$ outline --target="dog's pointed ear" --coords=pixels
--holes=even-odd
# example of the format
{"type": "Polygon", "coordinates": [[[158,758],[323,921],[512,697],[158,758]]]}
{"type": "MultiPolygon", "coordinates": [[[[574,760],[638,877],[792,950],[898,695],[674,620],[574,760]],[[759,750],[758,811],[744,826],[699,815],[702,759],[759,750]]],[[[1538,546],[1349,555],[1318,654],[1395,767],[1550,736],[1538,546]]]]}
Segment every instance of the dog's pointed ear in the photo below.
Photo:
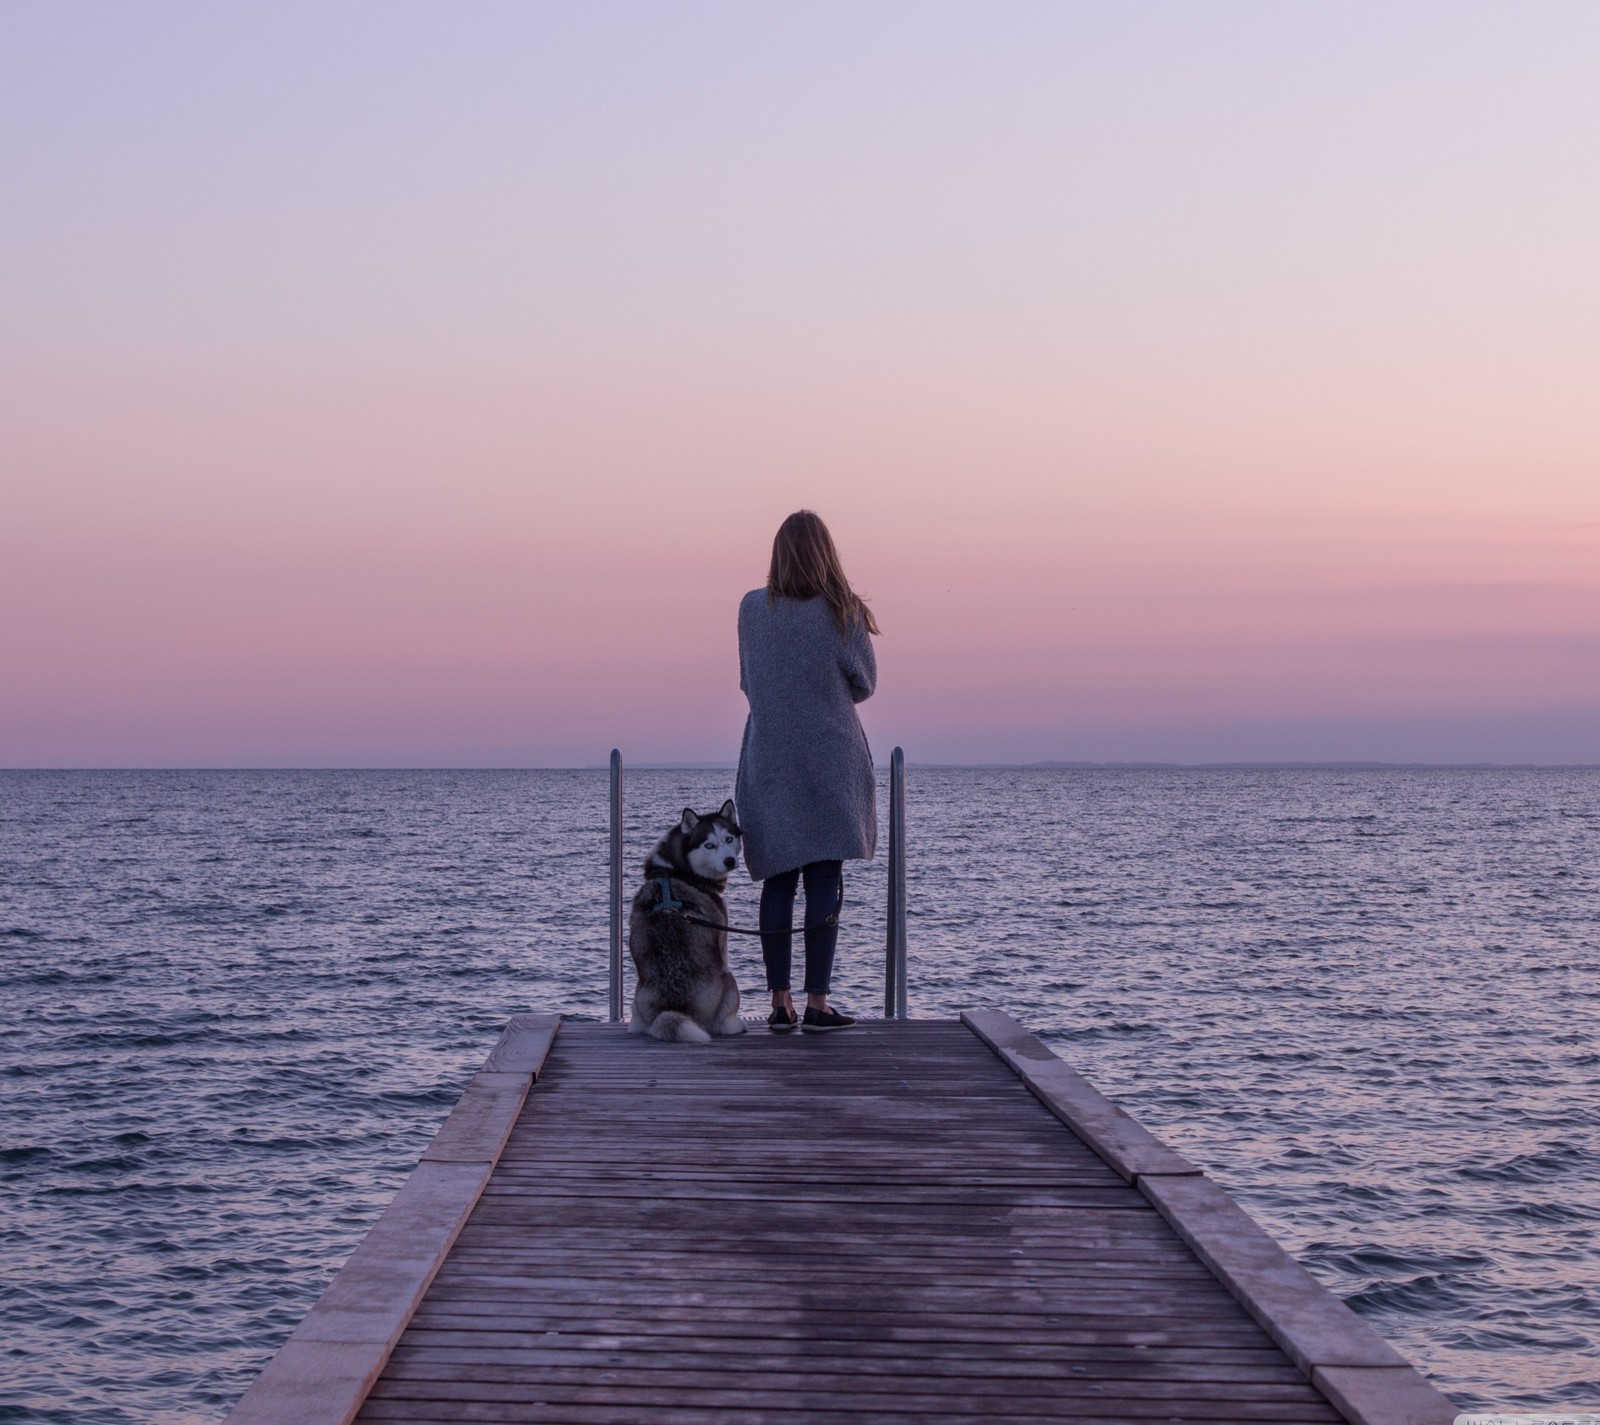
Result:
{"type": "Polygon", "coordinates": [[[731,798],[724,802],[719,810],[719,816],[731,823],[737,824],[735,803],[731,798]]]}
{"type": "Polygon", "coordinates": [[[686,834],[693,831],[698,824],[700,819],[697,813],[691,808],[685,807],[680,822],[680,830],[686,834]]]}

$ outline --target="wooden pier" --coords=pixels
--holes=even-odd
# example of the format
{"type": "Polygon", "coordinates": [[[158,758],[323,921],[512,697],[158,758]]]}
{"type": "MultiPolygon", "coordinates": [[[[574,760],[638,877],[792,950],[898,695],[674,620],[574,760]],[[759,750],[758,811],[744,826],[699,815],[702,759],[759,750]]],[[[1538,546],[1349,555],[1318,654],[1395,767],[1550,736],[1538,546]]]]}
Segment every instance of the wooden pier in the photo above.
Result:
{"type": "Polygon", "coordinates": [[[1211,1180],[1111,1104],[1009,1017],[989,1010],[942,1022],[883,1022],[828,1036],[750,1034],[702,1048],[631,1038],[618,1026],[515,1020],[396,1200],[230,1417],[234,1425],[342,1425],[346,1422],[568,1422],[573,1425],[977,1422],[1353,1422],[1357,1425],[1445,1425],[1456,1413],[1402,1358],[1292,1261],[1211,1180]]]}

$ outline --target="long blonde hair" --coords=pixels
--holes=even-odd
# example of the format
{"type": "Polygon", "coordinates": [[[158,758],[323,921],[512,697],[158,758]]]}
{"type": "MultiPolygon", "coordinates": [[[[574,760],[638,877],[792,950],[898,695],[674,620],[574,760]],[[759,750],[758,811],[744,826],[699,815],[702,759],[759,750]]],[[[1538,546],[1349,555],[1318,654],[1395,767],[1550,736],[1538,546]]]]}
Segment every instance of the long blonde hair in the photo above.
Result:
{"type": "Polygon", "coordinates": [[[774,540],[767,586],[769,603],[780,597],[802,600],[820,596],[826,601],[842,636],[848,636],[858,619],[863,621],[869,634],[879,634],[877,622],[864,600],[852,590],[843,570],[836,547],[823,520],[811,510],[800,510],[785,518],[774,540]]]}

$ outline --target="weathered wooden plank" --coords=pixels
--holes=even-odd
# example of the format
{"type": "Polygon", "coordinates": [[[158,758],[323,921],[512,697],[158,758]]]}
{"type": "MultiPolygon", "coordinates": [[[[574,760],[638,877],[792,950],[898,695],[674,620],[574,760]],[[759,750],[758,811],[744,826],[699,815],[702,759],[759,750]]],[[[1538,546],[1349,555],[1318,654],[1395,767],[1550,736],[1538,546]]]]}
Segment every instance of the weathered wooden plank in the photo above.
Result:
{"type": "MultiPolygon", "coordinates": [[[[628,1144],[675,1140],[693,1142],[703,1149],[723,1147],[738,1161],[737,1152],[754,1150],[754,1136],[775,1132],[788,1151],[825,1152],[829,1145],[851,1142],[858,1133],[871,1149],[887,1156],[891,1145],[897,1148],[902,1161],[916,1162],[925,1155],[934,1156],[929,1138],[934,1132],[943,1135],[947,1156],[981,1161],[991,1153],[1003,1156],[1035,1149],[1036,1157],[1059,1160],[1065,1150],[1032,1124],[1018,1123],[1014,1133],[996,1129],[992,1112],[981,1123],[946,1115],[895,1113],[893,1122],[883,1122],[880,1112],[857,1112],[847,1104],[831,1114],[828,1131],[797,1131],[780,1116],[736,1116],[727,1110],[706,1109],[721,1125],[722,1133],[707,1135],[705,1119],[699,1113],[679,1116],[658,1111],[648,1101],[634,1104],[634,1109],[651,1120],[633,1133],[612,1125],[584,1127],[574,1124],[530,1142],[530,1157],[546,1141],[590,1148],[624,1149],[628,1144]],[[684,1132],[694,1135],[686,1140],[678,1138],[684,1132]]],[[[514,1160],[525,1155],[522,1138],[514,1138],[514,1160]]]]}
{"type": "Polygon", "coordinates": [[[1111,1310],[1120,1300],[1171,1317],[1189,1313],[1246,1316],[1241,1306],[1213,1280],[1160,1281],[1077,1278],[1064,1287],[1006,1282],[986,1288],[954,1288],[920,1280],[885,1280],[874,1285],[860,1282],[730,1282],[707,1275],[686,1274],[675,1282],[598,1276],[572,1277],[518,1275],[499,1271],[436,1276],[428,1298],[434,1303],[522,1300],[534,1289],[543,1303],[570,1301],[584,1307],[636,1302],[658,1308],[746,1304],[772,1310],[801,1305],[808,1311],[829,1310],[844,1315],[889,1311],[996,1313],[1049,1316],[1090,1306],[1111,1310]]]}
{"type": "MultiPolygon", "coordinates": [[[[462,1250],[457,1246],[435,1281],[474,1280],[493,1272],[526,1284],[581,1272],[569,1279],[587,1281],[614,1278],[635,1282],[697,1280],[756,1284],[767,1291],[778,1272],[771,1261],[755,1263],[731,1254],[712,1256],[688,1253],[671,1256],[626,1256],[556,1259],[539,1252],[462,1250]]],[[[907,1264],[883,1258],[865,1262],[853,1259],[829,1270],[829,1282],[851,1288],[885,1279],[908,1284],[931,1282],[954,1288],[972,1286],[992,1288],[1013,1283],[1070,1289],[1075,1283],[1117,1280],[1147,1284],[1152,1289],[1186,1283],[1215,1286],[1215,1279],[1199,1264],[1181,1259],[1120,1261],[1098,1258],[1073,1258],[1044,1266],[1019,1264],[1013,1272],[991,1268],[979,1258],[962,1271],[935,1264],[907,1264]]]]}
{"type": "MultiPolygon", "coordinates": [[[[1139,1330],[1112,1331],[1099,1322],[1089,1327],[1062,1326],[1044,1342],[966,1342],[950,1336],[935,1351],[854,1337],[831,1340],[827,1357],[838,1370],[870,1369],[879,1359],[898,1369],[897,1363],[915,1359],[931,1369],[947,1361],[953,1370],[966,1370],[970,1360],[1016,1365],[1025,1370],[1051,1367],[1061,1363],[1139,1361],[1185,1365],[1208,1362],[1249,1361],[1260,1371],[1286,1371],[1296,1379],[1304,1376],[1259,1329],[1223,1339],[1207,1334],[1203,1327],[1166,1325],[1139,1330]]],[[[646,1334],[617,1334],[486,1329],[476,1318],[467,1329],[413,1323],[402,1344],[431,1345],[460,1349],[503,1347],[550,1352],[610,1355],[619,1363],[637,1356],[755,1356],[777,1359],[793,1344],[752,1338],[730,1341],[701,1337],[676,1339],[646,1334]]],[[[815,1367],[815,1354],[796,1356],[815,1367]]]]}
{"type": "MultiPolygon", "coordinates": [[[[376,1398],[463,1400],[505,1398],[648,1404],[670,1390],[674,1403],[740,1407],[784,1406],[798,1394],[819,1404],[834,1400],[884,1403],[887,1396],[898,1410],[915,1409],[925,1414],[964,1413],[1002,1403],[1011,1413],[1053,1416],[1067,1400],[1131,1404],[1187,1402],[1197,1394],[1195,1382],[1140,1379],[1094,1380],[1065,1376],[1027,1388],[1025,1382],[1007,1378],[1004,1383],[973,1376],[941,1380],[937,1391],[929,1391],[924,1379],[863,1377],[847,1380],[833,1378],[824,1368],[787,1377],[769,1372],[646,1371],[529,1369],[521,1364],[466,1363],[454,1366],[410,1360],[392,1363],[372,1393],[376,1398]]],[[[1204,1392],[1208,1404],[1238,1407],[1262,1403],[1304,1408],[1299,1418],[1336,1419],[1328,1404],[1303,1377],[1287,1382],[1211,1381],[1204,1392]]]]}
{"type": "Polygon", "coordinates": [[[476,1075],[422,1157],[423,1162],[466,1162],[492,1164],[498,1159],[528,1092],[532,1080],[525,1074],[483,1071],[476,1075]]]}
{"type": "MultiPolygon", "coordinates": [[[[1194,1420],[1301,1422],[1337,1424],[1339,1417],[1326,1401],[1308,1392],[1300,1399],[1226,1400],[1132,1396],[1109,1388],[1095,1395],[1075,1396],[1063,1392],[1052,1401],[1009,1396],[997,1389],[966,1394],[905,1394],[891,1405],[868,1406],[875,1419],[882,1410],[917,1419],[972,1416],[1001,1409],[1012,1419],[1072,1418],[1087,1414],[1123,1420],[1172,1419],[1175,1407],[1194,1420]]],[[[663,1405],[660,1392],[592,1382],[578,1387],[542,1382],[492,1382],[394,1381],[385,1377],[375,1385],[369,1399],[457,1404],[506,1403],[522,1406],[575,1405],[592,1412],[597,1406],[649,1412],[653,1420],[663,1405]]],[[[804,1392],[765,1392],[746,1387],[732,1390],[680,1388],[671,1392],[670,1407],[677,1410],[747,1412],[804,1410],[807,1417],[833,1409],[863,1414],[863,1397],[853,1391],[830,1391],[817,1385],[804,1392]]]]}
{"type": "Polygon", "coordinates": [[[487,1329],[696,1337],[710,1330],[724,1338],[824,1342],[839,1339],[874,1339],[882,1341],[942,1343],[948,1340],[1050,1343],[1060,1331],[1089,1324],[1117,1335],[1145,1328],[1170,1332],[1186,1324],[1196,1333],[1191,1339],[1260,1339],[1258,1325],[1247,1319],[1236,1321],[1201,1312],[1188,1316],[1164,1316],[1156,1312],[1062,1311],[1050,1318],[952,1313],[935,1318],[909,1313],[865,1313],[848,1317],[801,1311],[764,1310],[756,1321],[748,1311],[652,1311],[630,1305],[627,1310],[607,1315],[576,1311],[567,1306],[543,1311],[515,1303],[425,1302],[412,1319],[418,1326],[467,1325],[478,1323],[487,1329]]]}
{"type": "Polygon", "coordinates": [[[495,1301],[507,1296],[522,1298],[535,1291],[543,1301],[626,1302],[636,1300],[663,1305],[730,1303],[799,1303],[816,1310],[838,1303],[841,1309],[878,1310],[891,1303],[898,1309],[962,1306],[976,1313],[1012,1304],[1019,1314],[1047,1314],[1092,1300],[1100,1305],[1121,1297],[1148,1303],[1194,1302],[1209,1310],[1248,1316],[1240,1305],[1214,1282],[1191,1277],[1143,1277],[1124,1281],[1085,1274],[1036,1282],[994,1281],[978,1287],[941,1284],[936,1277],[899,1277],[875,1283],[863,1275],[839,1283],[809,1284],[802,1280],[776,1284],[753,1277],[729,1280],[709,1272],[627,1278],[615,1274],[566,1277],[546,1272],[516,1274],[503,1270],[493,1273],[455,1273],[436,1276],[430,1298],[438,1302],[469,1300],[495,1301]]]}
{"type": "MultiPolygon", "coordinates": [[[[785,1198],[735,1211],[737,1204],[688,1199],[639,1199],[626,1202],[602,1197],[553,1197],[540,1199],[498,1194],[483,1199],[480,1219],[484,1225],[610,1230],[624,1213],[640,1232],[667,1230],[720,1237],[733,1228],[780,1232],[825,1232],[840,1219],[834,1204],[785,1198]]],[[[986,1206],[928,1208],[917,1212],[895,1202],[854,1203],[848,1219],[857,1235],[914,1236],[932,1229],[961,1229],[974,1237],[982,1234],[996,1244],[1003,1236],[1041,1240],[1056,1235],[1052,1209],[986,1206]]],[[[1142,1204],[1134,1190],[1062,1189],[1060,1206],[1139,1216],[1142,1204]]]]}
{"type": "MultiPolygon", "coordinates": [[[[1151,1255],[1175,1255],[1170,1239],[1149,1234],[1133,1212],[1126,1212],[1128,1231],[1118,1231],[1115,1222],[1089,1229],[1063,1222],[1059,1230],[987,1231],[966,1241],[941,1240],[938,1262],[980,1262],[985,1256],[1014,1262],[1062,1262],[1070,1254],[1085,1256],[1102,1252],[1144,1252],[1151,1255]]],[[[469,1223],[470,1238],[465,1245],[489,1251],[525,1251],[580,1252],[595,1236],[591,1222],[568,1227],[547,1222],[532,1230],[521,1223],[504,1224],[469,1223]]],[[[918,1267],[914,1259],[926,1246],[925,1223],[907,1223],[901,1228],[884,1227],[876,1231],[840,1231],[829,1239],[833,1252],[856,1262],[887,1259],[910,1271],[918,1267]]],[[[806,1253],[787,1226],[764,1231],[747,1228],[738,1237],[749,1251],[744,1260],[752,1271],[763,1270],[753,1257],[771,1257],[775,1262],[806,1253]]],[[[641,1252],[667,1251],[673,1240],[660,1235],[639,1239],[641,1252]]],[[[707,1255],[713,1254],[723,1243],[707,1243],[707,1255]]]]}
{"type": "MultiPolygon", "coordinates": [[[[722,1182],[786,1186],[794,1182],[803,1168],[806,1182],[820,1184],[866,1181],[947,1186],[1051,1186],[1082,1181],[1101,1184],[1117,1180],[1100,1161],[980,1166],[967,1159],[943,1168],[919,1163],[910,1165],[887,1155],[852,1157],[847,1164],[818,1163],[814,1154],[794,1152],[757,1159],[741,1151],[738,1160],[724,1165],[717,1179],[722,1182]]],[[[551,1182],[607,1183],[636,1181],[637,1170],[576,1153],[552,1154],[501,1161],[497,1178],[535,1177],[551,1182]]],[[[705,1165],[686,1156],[672,1162],[653,1151],[651,1169],[653,1181],[705,1181],[705,1165]]]]}
{"type": "Polygon", "coordinates": [[[1401,1368],[1334,1366],[1316,1366],[1312,1380],[1351,1425],[1450,1425],[1455,1418],[1455,1406],[1408,1365],[1401,1368]]]}
{"type": "MultiPolygon", "coordinates": [[[[830,1361],[810,1357],[809,1364],[782,1369],[753,1354],[733,1363],[706,1356],[646,1367],[631,1363],[606,1365],[597,1378],[594,1363],[568,1357],[556,1364],[525,1354],[396,1351],[385,1370],[386,1381],[585,1385],[593,1382],[657,1391],[675,1386],[787,1393],[795,1388],[874,1395],[927,1391],[929,1379],[937,1378],[939,1392],[980,1389],[993,1396],[997,1380],[975,1360],[962,1363],[962,1369],[930,1371],[928,1358],[902,1360],[899,1372],[856,1372],[847,1377],[833,1373],[830,1361]]],[[[1108,1374],[1080,1367],[1005,1373],[1003,1391],[1020,1397],[1117,1393],[1125,1398],[1180,1399],[1197,1392],[1193,1373],[1174,1377],[1135,1369],[1108,1374]]],[[[1291,1368],[1271,1380],[1258,1379],[1249,1366],[1206,1371],[1207,1395],[1211,1399],[1321,1401],[1304,1376],[1291,1368]]]]}
{"type": "MultiPolygon", "coordinates": [[[[1304,1375],[1274,1349],[1182,1351],[1176,1347],[1160,1353],[1097,1344],[1047,1358],[1013,1359],[992,1355],[958,1358],[927,1352],[872,1356],[829,1353],[826,1372],[832,1378],[883,1377],[1006,1379],[1007,1389],[1050,1390],[1057,1379],[1155,1379],[1202,1384],[1210,1382],[1304,1383],[1304,1375]]],[[[608,1352],[602,1368],[619,1380],[654,1381],[656,1372],[762,1373],[776,1386],[789,1371],[808,1381],[818,1375],[819,1361],[813,1352],[729,1351],[723,1343],[707,1343],[698,1350],[638,1349],[608,1352]]],[[[393,1352],[390,1363],[495,1364],[534,1370],[579,1370],[588,1379],[596,1369],[591,1349],[484,1345],[477,1334],[421,1332],[393,1352]],[[465,1337],[467,1344],[442,1343],[448,1337],[465,1337]]]]}
{"type": "Polygon", "coordinates": [[[548,1014],[519,1014],[511,1017],[501,1038],[485,1060],[482,1071],[488,1073],[509,1073],[525,1075],[531,1080],[537,1080],[561,1025],[561,1016],[548,1014]]]}
{"type": "MultiPolygon", "coordinates": [[[[1075,1182],[1059,1184],[1054,1190],[987,1190],[898,1185],[886,1186],[869,1181],[856,1184],[792,1184],[783,1196],[787,1205],[847,1203],[866,1205],[887,1204],[905,1208],[946,1207],[1002,1210],[1124,1203],[1137,1208],[1137,1204],[1120,1185],[1075,1182]]],[[[583,1192],[580,1184],[496,1175],[484,1192],[487,1198],[552,1204],[573,1201],[625,1204],[633,1201],[719,1203],[732,1213],[747,1205],[769,1205],[774,1195],[769,1187],[744,1187],[724,1181],[697,1184],[680,1179],[641,1178],[632,1183],[614,1182],[583,1192]]]]}
{"type": "MultiPolygon", "coordinates": [[[[1025,1155],[1004,1151],[980,1154],[968,1148],[959,1153],[923,1153],[912,1159],[905,1150],[875,1149],[854,1155],[848,1164],[830,1164],[826,1144],[795,1143],[780,1151],[758,1152],[741,1147],[738,1158],[729,1164],[733,1178],[776,1177],[791,1182],[805,1181],[820,1168],[817,1181],[852,1180],[867,1176],[883,1182],[914,1181],[1063,1181],[1121,1182],[1104,1164],[1052,1154],[1025,1155]]],[[[595,1164],[605,1179],[617,1176],[616,1164],[626,1161],[624,1143],[588,1144],[552,1141],[542,1154],[519,1153],[506,1162],[508,1172],[530,1173],[547,1164],[554,1181],[582,1170],[583,1164],[595,1164]]],[[[636,1154],[649,1153],[653,1170],[666,1177],[698,1173],[703,1181],[706,1169],[703,1145],[699,1161],[679,1146],[682,1140],[637,1138],[629,1144],[636,1154]]]]}
{"type": "MultiPolygon", "coordinates": [[[[640,1330],[651,1324],[729,1319],[742,1313],[759,1312],[768,1331],[815,1329],[820,1314],[831,1317],[829,1330],[874,1331],[911,1327],[949,1334],[1015,1332],[1047,1337],[1053,1327],[1107,1317],[1167,1324],[1216,1321],[1220,1325],[1231,1319],[1222,1303],[1183,1296],[1164,1302],[1143,1294],[1085,1293],[1071,1303],[1020,1302],[1003,1309],[992,1301],[881,1299],[853,1309],[837,1299],[778,1303],[706,1293],[676,1292],[657,1303],[640,1296],[604,1291],[591,1301],[576,1293],[551,1292],[545,1319],[562,1330],[599,1320],[634,1320],[640,1330]]],[[[428,1311],[504,1319],[518,1312],[522,1293],[473,1293],[431,1297],[428,1311]]]]}
{"type": "MultiPolygon", "coordinates": [[[[877,1408],[866,1414],[853,1405],[817,1409],[798,1397],[794,1405],[780,1409],[720,1409],[653,1404],[644,1412],[637,1406],[618,1407],[592,1403],[444,1402],[373,1400],[363,1419],[411,1421],[418,1425],[456,1425],[460,1422],[504,1422],[522,1425],[535,1420],[541,1425],[638,1425],[646,1416],[652,1425],[845,1425],[857,1425],[864,1419],[875,1425],[921,1425],[926,1415],[877,1408]]],[[[1140,1419],[1160,1420],[1165,1425],[1251,1425],[1254,1421],[1288,1421],[1272,1407],[1255,1407],[1254,1415],[1233,1411],[1221,1415],[1203,1405],[1166,1403],[1141,1412],[1121,1410],[1113,1403],[1085,1406],[1086,1414],[1068,1410],[1058,1417],[1078,1425],[1128,1425],[1140,1419]]],[[[950,1414],[940,1417],[940,1425],[1038,1425],[1038,1416],[1011,1414],[999,1403],[977,1413],[950,1414]]],[[[1331,1411],[1316,1420],[1337,1421],[1331,1411]]]]}
{"type": "MultiPolygon", "coordinates": [[[[1050,1255],[1041,1257],[1020,1239],[1007,1239],[1005,1244],[954,1242],[922,1236],[914,1253],[896,1252],[891,1239],[873,1234],[841,1234],[838,1241],[858,1241],[865,1250],[842,1253],[849,1265],[870,1261],[874,1268],[904,1272],[972,1269],[992,1262],[991,1275],[1087,1263],[1195,1261],[1180,1243],[1134,1230],[1117,1231],[1114,1226],[1097,1230],[1061,1231],[1049,1236],[1050,1255]]],[[[585,1257],[588,1240],[583,1232],[545,1230],[533,1235],[518,1228],[489,1227],[471,1222],[458,1240],[463,1252],[531,1255],[558,1261],[571,1257],[604,1262],[617,1250],[609,1246],[596,1247],[594,1258],[585,1257]]],[[[708,1244],[702,1253],[687,1244],[676,1248],[668,1241],[641,1243],[636,1250],[641,1258],[694,1258],[710,1261],[749,1243],[742,1237],[736,1242],[708,1244]]],[[[765,1252],[747,1251],[742,1260],[750,1264],[756,1255],[772,1260],[774,1272],[791,1269],[789,1259],[814,1260],[814,1251],[787,1235],[773,1235],[764,1240],[765,1252]]]]}

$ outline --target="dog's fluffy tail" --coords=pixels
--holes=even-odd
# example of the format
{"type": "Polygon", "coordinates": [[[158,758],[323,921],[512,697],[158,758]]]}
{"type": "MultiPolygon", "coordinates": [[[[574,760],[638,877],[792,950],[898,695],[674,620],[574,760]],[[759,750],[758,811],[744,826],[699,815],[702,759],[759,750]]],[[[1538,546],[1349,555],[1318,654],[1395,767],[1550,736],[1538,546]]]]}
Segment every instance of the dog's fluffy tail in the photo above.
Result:
{"type": "Polygon", "coordinates": [[[659,1040],[705,1044],[711,1042],[711,1036],[698,1024],[686,1014],[674,1011],[664,1011],[658,1015],[650,1025],[649,1034],[659,1040]]]}

